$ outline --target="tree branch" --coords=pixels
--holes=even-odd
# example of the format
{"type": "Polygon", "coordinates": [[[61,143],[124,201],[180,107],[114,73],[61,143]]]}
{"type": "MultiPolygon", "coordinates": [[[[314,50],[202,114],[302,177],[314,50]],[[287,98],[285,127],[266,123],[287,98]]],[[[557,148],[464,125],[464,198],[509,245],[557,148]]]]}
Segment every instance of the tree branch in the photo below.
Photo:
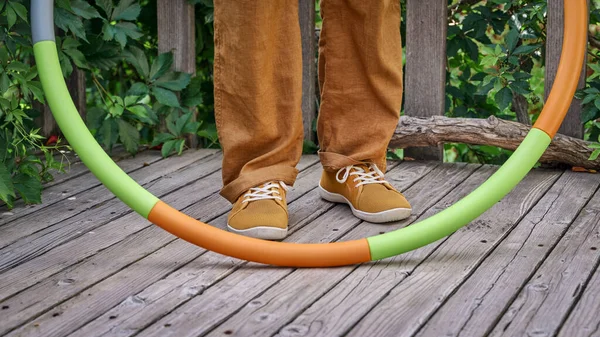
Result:
{"type": "MultiPolygon", "coordinates": [[[[421,118],[402,116],[390,143],[390,148],[399,148],[433,146],[443,143],[453,142],[480,145],[488,145],[495,146],[514,151],[529,131],[531,127],[515,122],[502,120],[492,116],[486,119],[460,118],[451,118],[440,116],[435,116],[428,118],[421,118]]],[[[563,163],[568,165],[590,169],[600,169],[600,158],[593,161],[587,160],[593,151],[588,146],[593,143],[582,140],[558,134],[554,139],[540,161],[544,163],[563,163]]]]}

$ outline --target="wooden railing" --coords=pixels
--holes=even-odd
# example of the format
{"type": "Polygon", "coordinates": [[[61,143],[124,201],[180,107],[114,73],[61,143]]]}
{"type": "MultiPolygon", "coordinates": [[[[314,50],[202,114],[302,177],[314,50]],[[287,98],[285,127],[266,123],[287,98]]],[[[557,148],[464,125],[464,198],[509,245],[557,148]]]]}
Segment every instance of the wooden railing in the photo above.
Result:
{"type": "MultiPolygon", "coordinates": [[[[406,41],[406,54],[404,108],[406,114],[410,116],[426,117],[444,114],[445,108],[447,5],[447,0],[407,0],[406,41]]],[[[160,51],[173,51],[175,55],[174,66],[176,70],[195,73],[195,18],[193,6],[186,0],[158,0],[158,38],[160,51]]],[[[316,94],[317,90],[315,81],[317,69],[315,62],[316,41],[315,36],[315,0],[299,0],[299,17],[302,34],[303,58],[303,93],[302,108],[304,124],[305,139],[315,140],[316,136],[312,131],[312,126],[317,114],[316,94]]],[[[563,29],[563,0],[548,0],[548,15],[546,57],[546,96],[551,88],[560,58],[563,29]]],[[[581,103],[575,99],[559,133],[579,138],[583,138],[583,127],[580,119],[581,103]]],[[[441,147],[407,149],[407,155],[419,159],[429,159],[440,160],[442,156],[441,147]]],[[[71,89],[81,88],[81,76],[76,74],[79,78],[72,79],[71,89]]],[[[44,118],[46,124],[43,130],[56,130],[49,118],[44,118]]],[[[585,66],[580,83],[581,88],[585,83],[585,66]]],[[[85,104],[85,100],[79,99],[79,104],[85,104]]],[[[80,107],[85,111],[85,106],[80,107]]]]}

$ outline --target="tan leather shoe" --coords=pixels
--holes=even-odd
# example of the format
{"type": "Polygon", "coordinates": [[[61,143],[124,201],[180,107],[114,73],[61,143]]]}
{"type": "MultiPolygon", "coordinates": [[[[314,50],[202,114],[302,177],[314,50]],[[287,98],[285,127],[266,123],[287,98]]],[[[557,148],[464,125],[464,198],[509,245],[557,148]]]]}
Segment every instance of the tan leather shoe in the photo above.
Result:
{"type": "Polygon", "coordinates": [[[324,171],[319,186],[319,190],[322,198],[332,202],[348,204],[356,217],[369,222],[380,223],[401,220],[409,217],[412,211],[411,206],[404,196],[396,190],[384,179],[384,175],[375,164],[366,164],[362,165],[354,165],[343,168],[335,172],[324,171]]]}
{"type": "Polygon", "coordinates": [[[288,225],[288,214],[286,200],[285,201],[287,187],[283,182],[277,183],[273,182],[269,182],[254,188],[252,188],[238,199],[228,217],[228,223],[227,227],[229,231],[246,236],[268,240],[280,240],[286,237],[288,225]]]}

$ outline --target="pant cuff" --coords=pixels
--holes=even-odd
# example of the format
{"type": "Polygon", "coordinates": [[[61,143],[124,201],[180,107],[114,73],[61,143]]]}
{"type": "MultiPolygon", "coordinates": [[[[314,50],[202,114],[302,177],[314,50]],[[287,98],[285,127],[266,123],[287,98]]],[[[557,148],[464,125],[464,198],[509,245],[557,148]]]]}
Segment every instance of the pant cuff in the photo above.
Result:
{"type": "Polygon", "coordinates": [[[321,163],[323,167],[326,171],[335,171],[350,165],[357,165],[367,163],[375,163],[380,169],[385,170],[387,165],[385,157],[377,159],[361,159],[361,160],[350,157],[336,153],[332,152],[326,152],[320,151],[318,152],[321,163]]]}
{"type": "Polygon", "coordinates": [[[298,174],[298,170],[296,168],[287,166],[270,166],[244,173],[241,173],[239,177],[222,188],[220,192],[221,195],[233,204],[236,202],[239,197],[251,188],[255,187],[270,181],[276,182],[281,181],[288,185],[293,185],[298,174]]]}

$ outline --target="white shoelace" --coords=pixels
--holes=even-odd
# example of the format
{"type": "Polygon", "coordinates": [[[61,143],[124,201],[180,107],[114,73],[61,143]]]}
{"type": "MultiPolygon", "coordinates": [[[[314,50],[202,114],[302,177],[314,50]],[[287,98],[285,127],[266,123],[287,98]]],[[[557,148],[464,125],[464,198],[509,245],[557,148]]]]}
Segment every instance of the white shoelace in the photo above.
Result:
{"type": "Polygon", "coordinates": [[[384,184],[388,183],[384,178],[384,173],[378,168],[376,164],[372,163],[368,165],[369,170],[367,171],[361,167],[353,165],[348,166],[341,169],[337,172],[336,176],[336,180],[340,183],[345,183],[350,176],[356,176],[353,181],[356,182],[360,182],[356,186],[371,184],[384,184]],[[341,179],[339,176],[342,172],[344,173],[341,179]]]}
{"type": "Polygon", "coordinates": [[[283,182],[281,181],[277,183],[275,182],[268,182],[258,187],[252,188],[245,194],[242,203],[253,201],[262,200],[283,200],[278,188],[283,188],[286,192],[290,188],[283,182]]]}

